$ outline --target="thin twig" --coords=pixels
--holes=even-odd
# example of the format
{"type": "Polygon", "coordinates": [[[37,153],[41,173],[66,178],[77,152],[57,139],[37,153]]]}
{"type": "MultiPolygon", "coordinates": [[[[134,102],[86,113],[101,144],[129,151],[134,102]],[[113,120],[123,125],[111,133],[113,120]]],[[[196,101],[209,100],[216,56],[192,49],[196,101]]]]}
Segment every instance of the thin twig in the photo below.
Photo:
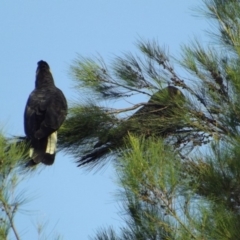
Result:
{"type": "Polygon", "coordinates": [[[195,235],[190,231],[184,223],[178,216],[175,210],[171,207],[169,207],[168,200],[164,198],[160,193],[159,195],[158,189],[156,192],[156,188],[155,188],[148,184],[148,186],[152,192],[153,192],[156,197],[157,195],[159,199],[163,202],[164,206],[166,206],[168,210],[171,214],[179,223],[192,237],[192,238],[197,239],[195,235]]]}
{"type": "MultiPolygon", "coordinates": [[[[133,110],[142,106],[162,106],[162,104],[151,103],[145,102],[140,103],[136,104],[132,107],[126,108],[110,111],[108,112],[112,114],[115,113],[119,113],[133,110]]],[[[167,108],[168,107],[161,107],[163,108],[156,110],[159,111],[160,111],[167,108]]]]}
{"type": "Polygon", "coordinates": [[[104,75],[108,77],[107,81],[106,79],[101,77],[100,80],[102,82],[108,83],[109,84],[113,84],[119,87],[121,87],[129,90],[132,91],[136,92],[150,96],[152,95],[148,93],[137,89],[135,88],[130,87],[119,83],[114,79],[106,72],[104,75]]]}
{"type": "Polygon", "coordinates": [[[2,200],[2,204],[4,208],[5,211],[10,223],[10,225],[14,233],[17,240],[20,240],[20,238],[16,229],[13,219],[13,214],[10,213],[9,209],[7,204],[2,200]]]}

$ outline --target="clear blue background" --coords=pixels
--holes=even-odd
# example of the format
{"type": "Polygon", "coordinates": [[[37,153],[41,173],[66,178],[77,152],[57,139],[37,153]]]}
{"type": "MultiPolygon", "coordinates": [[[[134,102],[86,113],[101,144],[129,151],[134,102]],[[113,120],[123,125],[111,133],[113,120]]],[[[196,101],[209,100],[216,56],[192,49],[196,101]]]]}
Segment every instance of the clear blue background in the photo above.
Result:
{"type": "MultiPolygon", "coordinates": [[[[193,0],[151,0],[147,1],[139,0],[111,0],[70,0],[32,1],[22,0],[20,1],[1,1],[0,6],[0,79],[1,83],[0,94],[1,101],[0,110],[0,124],[8,135],[23,135],[23,113],[27,98],[34,87],[35,73],[37,62],[42,59],[49,63],[57,86],[63,90],[70,104],[77,96],[74,88],[74,84],[69,73],[69,66],[76,57],[78,53],[86,57],[100,55],[109,63],[116,55],[120,55],[124,52],[138,52],[134,43],[141,38],[147,40],[157,40],[161,46],[165,46],[173,56],[180,57],[180,47],[181,43],[188,43],[195,35],[203,44],[205,39],[203,30],[207,27],[206,19],[193,17],[194,12],[189,9],[198,6],[201,1],[193,0]]],[[[117,230],[123,224],[120,204],[115,196],[117,189],[115,173],[111,165],[96,173],[77,168],[72,157],[59,153],[53,166],[44,168],[25,179],[20,188],[25,190],[24,194],[30,199],[29,203],[22,207],[21,214],[17,214],[16,225],[22,239],[27,240],[37,239],[37,223],[47,223],[46,239],[53,239],[56,233],[61,234],[66,240],[85,239],[93,235],[101,227],[115,226],[117,230]]],[[[13,234],[10,239],[14,239],[13,234]]]]}

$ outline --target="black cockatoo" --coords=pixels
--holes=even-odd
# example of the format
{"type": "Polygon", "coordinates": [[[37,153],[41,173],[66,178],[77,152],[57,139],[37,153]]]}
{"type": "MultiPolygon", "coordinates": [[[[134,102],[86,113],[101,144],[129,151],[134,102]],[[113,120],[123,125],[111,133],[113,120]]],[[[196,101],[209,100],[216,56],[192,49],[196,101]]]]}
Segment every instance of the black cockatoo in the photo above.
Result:
{"type": "Polygon", "coordinates": [[[29,155],[31,159],[27,165],[32,166],[37,164],[41,162],[47,165],[52,165],[54,161],[56,152],[57,135],[57,131],[65,120],[67,113],[67,102],[65,97],[61,90],[55,86],[53,77],[50,71],[50,68],[47,62],[41,60],[38,62],[38,66],[36,72],[35,89],[31,93],[27,101],[24,114],[24,125],[25,133],[30,144],[30,150],[29,155]]]}
{"type": "Polygon", "coordinates": [[[99,163],[101,158],[105,156],[113,150],[113,151],[122,146],[124,138],[127,136],[128,132],[131,132],[145,137],[152,136],[166,137],[174,132],[178,129],[182,127],[181,119],[176,115],[181,115],[181,108],[185,102],[185,98],[182,92],[177,88],[173,86],[169,86],[153,94],[148,103],[143,106],[138,110],[129,118],[113,129],[106,133],[103,139],[100,138],[98,142],[95,144],[93,149],[79,160],[79,166],[86,165],[95,165],[99,163]]]}

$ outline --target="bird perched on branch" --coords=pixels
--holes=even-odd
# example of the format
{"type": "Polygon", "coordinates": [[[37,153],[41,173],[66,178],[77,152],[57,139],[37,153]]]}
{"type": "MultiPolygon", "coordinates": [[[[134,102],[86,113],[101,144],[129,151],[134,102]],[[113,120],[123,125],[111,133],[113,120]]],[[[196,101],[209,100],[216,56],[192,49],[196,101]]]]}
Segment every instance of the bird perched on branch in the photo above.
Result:
{"type": "Polygon", "coordinates": [[[67,104],[66,99],[62,91],[55,86],[53,77],[50,71],[50,68],[47,62],[41,60],[38,62],[38,66],[36,72],[35,89],[31,93],[27,101],[24,114],[24,126],[25,132],[27,139],[30,143],[30,149],[29,156],[31,159],[27,165],[28,166],[32,166],[37,164],[41,162],[47,165],[52,165],[54,161],[56,152],[57,135],[57,131],[65,120],[67,113],[67,104]]]}
{"type": "Polygon", "coordinates": [[[145,104],[138,110],[128,119],[109,131],[104,134],[94,146],[93,150],[88,153],[82,157],[79,161],[79,166],[88,165],[95,165],[99,163],[101,158],[105,156],[112,151],[122,146],[124,138],[126,137],[128,132],[147,137],[150,136],[154,136],[165,137],[172,134],[181,127],[180,119],[181,111],[178,110],[184,105],[185,98],[182,92],[177,88],[173,86],[169,86],[153,94],[149,101],[145,104]]]}

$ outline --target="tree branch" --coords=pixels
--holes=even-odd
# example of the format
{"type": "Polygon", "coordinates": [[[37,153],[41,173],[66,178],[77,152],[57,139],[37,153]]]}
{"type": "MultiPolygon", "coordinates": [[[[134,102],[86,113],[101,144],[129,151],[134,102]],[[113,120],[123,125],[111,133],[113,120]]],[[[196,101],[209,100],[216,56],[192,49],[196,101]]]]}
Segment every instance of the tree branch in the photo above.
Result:
{"type": "MultiPolygon", "coordinates": [[[[119,113],[133,110],[138,108],[142,106],[162,106],[162,104],[151,103],[145,102],[140,103],[136,104],[132,107],[126,108],[110,111],[108,112],[112,114],[115,113],[119,113]]],[[[167,108],[168,106],[164,107],[160,108],[162,109],[158,109],[155,111],[160,111],[167,108]]]]}
{"type": "Polygon", "coordinates": [[[2,202],[1,200],[4,210],[5,211],[10,223],[10,225],[14,233],[17,240],[20,240],[20,238],[15,226],[13,219],[13,214],[9,211],[9,207],[8,204],[4,203],[6,202],[2,200],[2,202]]]}

